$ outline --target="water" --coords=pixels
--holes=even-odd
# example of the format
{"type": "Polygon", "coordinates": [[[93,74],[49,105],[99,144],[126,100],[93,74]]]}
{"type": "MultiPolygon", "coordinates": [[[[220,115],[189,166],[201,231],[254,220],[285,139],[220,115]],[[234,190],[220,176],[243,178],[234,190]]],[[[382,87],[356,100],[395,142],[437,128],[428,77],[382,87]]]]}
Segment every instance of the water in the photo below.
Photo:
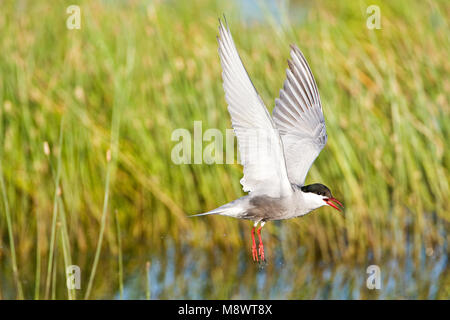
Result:
{"type": "MultiPolygon", "coordinates": [[[[450,299],[449,247],[445,241],[431,248],[420,243],[415,247],[412,236],[405,237],[406,243],[394,243],[388,252],[357,254],[357,258],[345,257],[325,260],[318,255],[311,259],[311,252],[315,249],[305,246],[293,248],[289,243],[289,237],[300,237],[293,233],[284,232],[285,222],[263,233],[268,261],[264,265],[252,262],[250,247],[250,234],[242,234],[243,246],[220,245],[210,237],[199,243],[192,242],[194,234],[188,232],[178,236],[178,242],[167,234],[156,241],[148,239],[134,239],[124,231],[123,242],[130,245],[123,248],[123,276],[124,282],[123,299],[145,299],[149,289],[151,299],[450,299]],[[380,289],[368,289],[367,282],[369,276],[367,268],[372,265],[378,266],[380,271],[380,289]],[[147,277],[147,261],[152,262],[147,277]],[[273,237],[273,231],[283,236],[273,237]]],[[[119,287],[118,254],[111,246],[105,245],[101,255],[91,297],[95,299],[121,299],[119,287]]],[[[15,289],[9,256],[3,253],[0,263],[0,298],[15,299],[15,289]]],[[[35,255],[18,266],[26,299],[35,298],[36,270],[35,255]]],[[[81,290],[77,292],[77,299],[83,298],[88,281],[93,259],[92,253],[81,252],[73,248],[73,262],[81,267],[81,290]]],[[[55,298],[67,300],[67,293],[62,252],[56,252],[57,270],[55,298]]],[[[42,257],[39,298],[44,298],[46,268],[45,253],[42,257]]],[[[447,224],[443,221],[438,222],[441,239],[447,239],[447,224]]]]}
{"type": "MultiPolygon", "coordinates": [[[[412,244],[407,245],[405,257],[384,257],[376,263],[368,256],[366,261],[341,263],[337,262],[326,263],[321,261],[311,262],[306,260],[307,248],[301,247],[286,258],[280,248],[269,252],[269,261],[265,264],[252,263],[249,247],[236,252],[223,252],[219,249],[214,255],[199,248],[184,246],[177,251],[171,239],[166,238],[166,251],[162,255],[148,257],[152,262],[149,285],[152,299],[426,299],[449,298],[448,292],[450,281],[448,270],[448,249],[446,244],[432,251],[421,250],[419,257],[415,257],[412,244]],[[374,264],[380,267],[381,286],[380,290],[367,288],[367,267],[374,264]]],[[[145,281],[141,271],[134,271],[125,282],[124,299],[145,299],[145,281]]],[[[119,299],[119,292],[114,296],[119,299]]]]}

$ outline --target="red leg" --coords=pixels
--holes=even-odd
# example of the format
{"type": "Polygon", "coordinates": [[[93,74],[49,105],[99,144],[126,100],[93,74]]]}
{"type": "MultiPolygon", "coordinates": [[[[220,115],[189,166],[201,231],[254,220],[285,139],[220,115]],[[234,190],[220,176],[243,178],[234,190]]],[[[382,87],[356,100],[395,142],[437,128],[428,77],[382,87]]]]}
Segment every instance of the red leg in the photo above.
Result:
{"type": "Polygon", "coordinates": [[[261,258],[261,261],[265,261],[264,248],[261,235],[261,229],[263,225],[261,225],[258,229],[257,231],[259,240],[259,254],[261,258]]]}
{"type": "Polygon", "coordinates": [[[251,231],[252,239],[252,251],[253,261],[258,261],[258,254],[256,248],[256,244],[255,240],[254,231],[255,227],[253,227],[251,231]]]}

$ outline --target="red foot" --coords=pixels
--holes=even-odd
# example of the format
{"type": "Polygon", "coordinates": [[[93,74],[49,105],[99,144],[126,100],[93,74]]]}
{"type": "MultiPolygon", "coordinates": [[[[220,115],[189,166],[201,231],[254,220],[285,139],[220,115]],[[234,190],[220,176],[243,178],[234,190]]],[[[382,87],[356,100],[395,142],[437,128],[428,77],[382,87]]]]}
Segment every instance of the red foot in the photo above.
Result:
{"type": "Polygon", "coordinates": [[[262,244],[260,244],[259,247],[259,254],[261,258],[261,261],[265,261],[264,248],[262,244]]]}
{"type": "Polygon", "coordinates": [[[253,227],[251,231],[252,239],[252,253],[253,261],[258,261],[258,253],[256,249],[256,244],[255,240],[254,231],[255,227],[253,227]]]}
{"type": "Polygon", "coordinates": [[[261,230],[262,226],[260,226],[257,231],[259,240],[259,256],[261,257],[261,261],[265,261],[264,248],[260,232],[261,232],[261,230]]]}

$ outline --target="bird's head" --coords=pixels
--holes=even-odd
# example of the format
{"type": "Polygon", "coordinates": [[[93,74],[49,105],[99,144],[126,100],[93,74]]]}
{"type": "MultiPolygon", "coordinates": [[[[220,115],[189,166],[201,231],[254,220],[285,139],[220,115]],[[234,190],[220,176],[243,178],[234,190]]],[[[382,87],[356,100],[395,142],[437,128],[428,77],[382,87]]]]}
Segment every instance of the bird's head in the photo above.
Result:
{"type": "Polygon", "coordinates": [[[329,188],[322,184],[317,183],[300,187],[307,199],[307,201],[318,208],[324,205],[330,206],[341,212],[342,211],[337,205],[343,207],[342,203],[333,197],[329,188]]]}

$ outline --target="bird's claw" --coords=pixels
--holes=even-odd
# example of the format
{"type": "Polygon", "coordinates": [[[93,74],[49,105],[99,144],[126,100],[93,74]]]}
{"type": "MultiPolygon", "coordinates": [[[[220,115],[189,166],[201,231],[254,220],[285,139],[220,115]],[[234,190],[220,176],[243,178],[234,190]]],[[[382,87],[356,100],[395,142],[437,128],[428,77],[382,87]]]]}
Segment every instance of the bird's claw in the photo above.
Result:
{"type": "Polygon", "coordinates": [[[258,253],[256,249],[256,246],[254,246],[253,245],[252,250],[253,261],[258,261],[258,253]]]}
{"type": "Polygon", "coordinates": [[[262,244],[260,244],[259,247],[259,255],[261,259],[261,262],[264,262],[265,261],[264,248],[262,244]]]}
{"type": "Polygon", "coordinates": [[[259,228],[258,228],[257,232],[259,240],[259,245],[258,250],[256,249],[255,234],[254,235],[256,226],[253,227],[251,232],[252,238],[252,253],[253,261],[260,262],[265,262],[265,258],[264,249],[260,232],[262,227],[264,224],[263,222],[259,228]]]}

